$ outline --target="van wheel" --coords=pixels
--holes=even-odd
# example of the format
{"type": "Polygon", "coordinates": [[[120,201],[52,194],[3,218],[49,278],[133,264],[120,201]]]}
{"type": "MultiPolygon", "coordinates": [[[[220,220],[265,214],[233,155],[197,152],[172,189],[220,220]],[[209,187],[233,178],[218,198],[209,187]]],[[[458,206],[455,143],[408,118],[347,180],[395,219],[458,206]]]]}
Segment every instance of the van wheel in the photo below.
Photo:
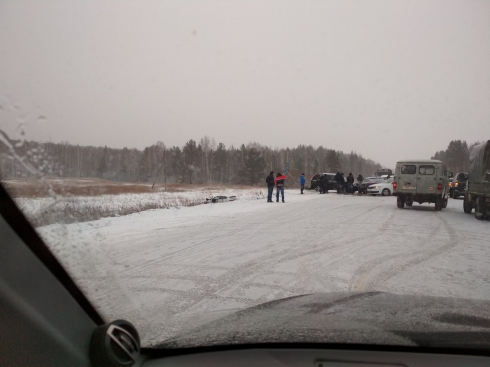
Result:
{"type": "Polygon", "coordinates": [[[405,201],[403,197],[402,196],[398,196],[397,199],[397,207],[403,209],[404,207],[405,201]]]}
{"type": "Polygon", "coordinates": [[[448,198],[447,198],[443,200],[443,208],[447,208],[448,200],[448,198]]]}
{"type": "Polygon", "coordinates": [[[484,213],[485,209],[483,200],[482,198],[478,198],[476,199],[475,214],[475,218],[478,220],[483,220],[484,218],[484,213]]]}
{"type": "Polygon", "coordinates": [[[435,201],[435,211],[441,211],[443,207],[443,202],[442,198],[437,198],[435,201]]]}
{"type": "Polygon", "coordinates": [[[382,191],[382,195],[385,196],[390,196],[391,194],[390,190],[386,188],[387,189],[383,189],[382,191]]]}
{"type": "Polygon", "coordinates": [[[471,214],[472,210],[471,202],[468,201],[466,195],[464,198],[463,207],[464,213],[469,214],[471,214]]]}

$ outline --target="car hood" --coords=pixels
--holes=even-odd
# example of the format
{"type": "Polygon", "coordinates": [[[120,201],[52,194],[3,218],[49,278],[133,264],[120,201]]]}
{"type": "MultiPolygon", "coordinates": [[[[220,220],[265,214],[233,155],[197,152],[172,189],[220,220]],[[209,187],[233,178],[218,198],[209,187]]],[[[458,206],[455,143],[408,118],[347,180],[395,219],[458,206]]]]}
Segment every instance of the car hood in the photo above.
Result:
{"type": "Polygon", "coordinates": [[[305,295],[280,299],[237,311],[229,312],[197,327],[184,324],[178,336],[155,346],[157,348],[173,348],[222,345],[277,343],[306,343],[365,344],[434,347],[445,347],[478,349],[490,347],[490,301],[468,299],[402,295],[380,292],[336,292],[305,295]]]}

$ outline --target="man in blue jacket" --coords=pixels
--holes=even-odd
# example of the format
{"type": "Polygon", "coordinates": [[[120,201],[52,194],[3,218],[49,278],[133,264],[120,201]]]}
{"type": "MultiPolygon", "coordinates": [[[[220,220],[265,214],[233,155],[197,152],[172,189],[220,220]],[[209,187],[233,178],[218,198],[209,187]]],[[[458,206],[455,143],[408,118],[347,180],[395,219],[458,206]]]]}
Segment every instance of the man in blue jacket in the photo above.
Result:
{"type": "Polygon", "coordinates": [[[306,180],[305,175],[303,172],[299,177],[301,188],[301,194],[303,194],[303,191],[305,186],[306,180]]]}

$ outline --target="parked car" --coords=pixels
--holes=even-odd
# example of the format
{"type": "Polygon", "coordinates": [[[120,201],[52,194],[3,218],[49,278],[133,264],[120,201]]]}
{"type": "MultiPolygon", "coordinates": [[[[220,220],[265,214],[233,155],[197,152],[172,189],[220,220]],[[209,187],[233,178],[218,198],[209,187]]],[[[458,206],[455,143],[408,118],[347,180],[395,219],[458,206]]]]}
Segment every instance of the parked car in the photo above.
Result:
{"type": "Polygon", "coordinates": [[[490,216],[490,140],[485,143],[477,145],[471,148],[470,153],[470,162],[468,179],[466,189],[464,196],[463,208],[465,213],[471,213],[472,209],[475,208],[475,219],[481,220],[490,216]]]}
{"type": "Polygon", "coordinates": [[[335,174],[333,173],[318,173],[314,175],[313,175],[311,179],[310,189],[314,190],[318,190],[319,189],[320,175],[322,174],[327,175],[327,176],[329,180],[327,188],[329,190],[335,190],[337,189],[335,179],[334,181],[335,174]]]}
{"type": "Polygon", "coordinates": [[[371,185],[382,182],[383,180],[383,178],[379,176],[374,176],[376,177],[369,177],[365,179],[364,179],[362,183],[358,185],[358,190],[360,194],[367,194],[367,188],[371,185]]]}
{"type": "Polygon", "coordinates": [[[460,195],[464,195],[465,190],[467,181],[468,181],[468,173],[466,172],[461,172],[456,174],[455,179],[454,178],[451,186],[450,184],[450,196],[455,199],[459,197],[460,195]]]}
{"type": "Polygon", "coordinates": [[[381,182],[370,185],[367,189],[367,194],[375,195],[390,196],[392,193],[393,188],[392,184],[394,179],[390,179],[384,180],[381,182]]]}
{"type": "Polygon", "coordinates": [[[443,162],[436,160],[409,160],[405,161],[399,161],[396,166],[393,184],[393,195],[397,196],[397,208],[404,208],[405,205],[411,206],[415,200],[420,204],[427,202],[435,204],[435,210],[439,211],[446,207],[449,193],[448,176],[447,169],[443,162]]]}

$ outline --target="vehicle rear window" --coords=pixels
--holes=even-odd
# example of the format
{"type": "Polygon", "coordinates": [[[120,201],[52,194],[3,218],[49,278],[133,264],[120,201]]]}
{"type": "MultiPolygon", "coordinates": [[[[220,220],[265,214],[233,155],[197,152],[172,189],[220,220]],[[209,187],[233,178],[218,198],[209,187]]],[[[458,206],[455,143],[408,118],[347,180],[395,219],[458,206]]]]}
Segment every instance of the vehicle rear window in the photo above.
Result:
{"type": "Polygon", "coordinates": [[[401,173],[404,174],[415,174],[416,172],[416,166],[414,165],[402,165],[401,168],[401,173]]]}
{"type": "Polygon", "coordinates": [[[435,172],[435,167],[431,165],[423,165],[419,166],[419,174],[424,175],[433,175],[435,172]]]}
{"type": "Polygon", "coordinates": [[[457,180],[460,181],[467,181],[468,177],[468,175],[464,173],[459,173],[457,177],[457,180]]]}

